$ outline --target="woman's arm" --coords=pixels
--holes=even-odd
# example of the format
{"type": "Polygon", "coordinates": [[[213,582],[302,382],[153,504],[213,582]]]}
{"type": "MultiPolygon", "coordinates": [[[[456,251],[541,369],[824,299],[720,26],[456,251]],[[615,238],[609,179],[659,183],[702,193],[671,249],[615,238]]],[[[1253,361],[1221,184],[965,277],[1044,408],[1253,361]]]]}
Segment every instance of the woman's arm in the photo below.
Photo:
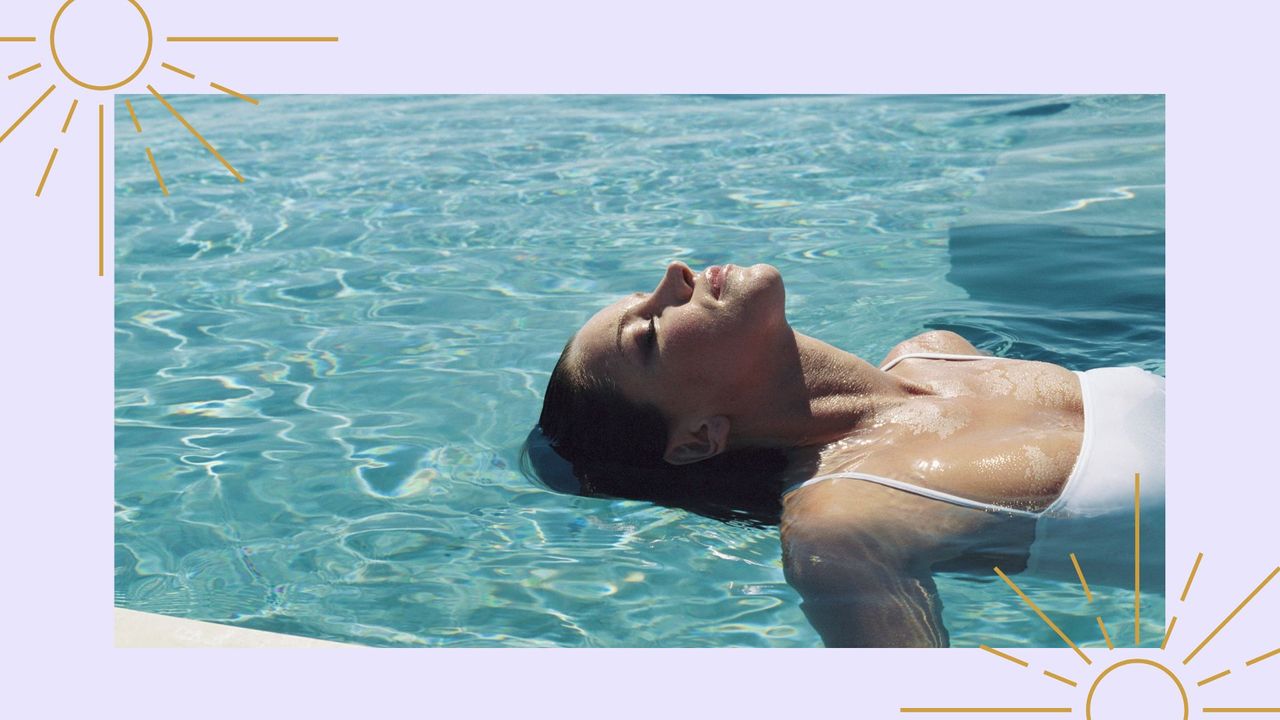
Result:
{"type": "Polygon", "coordinates": [[[790,530],[784,537],[784,569],[787,579],[803,596],[802,610],[828,647],[946,647],[950,640],[941,618],[942,606],[927,563],[915,556],[912,547],[875,537],[868,533],[830,526],[790,530]]]}

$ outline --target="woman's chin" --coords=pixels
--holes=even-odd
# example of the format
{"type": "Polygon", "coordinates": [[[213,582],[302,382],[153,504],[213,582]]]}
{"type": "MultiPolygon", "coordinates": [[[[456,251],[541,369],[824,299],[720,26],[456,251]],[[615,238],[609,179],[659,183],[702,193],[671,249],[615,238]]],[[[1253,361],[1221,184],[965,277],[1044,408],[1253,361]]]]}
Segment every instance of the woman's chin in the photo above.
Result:
{"type": "Polygon", "coordinates": [[[749,284],[756,290],[775,290],[784,296],[782,277],[780,271],[772,265],[762,263],[737,269],[742,272],[749,284]]]}
{"type": "Polygon", "coordinates": [[[769,295],[771,299],[776,303],[778,314],[782,316],[785,305],[785,288],[780,271],[774,266],[762,263],[751,267],[756,274],[761,285],[769,295]]]}
{"type": "Polygon", "coordinates": [[[781,273],[776,267],[766,263],[758,263],[749,268],[751,271],[760,273],[764,276],[774,277],[779,282],[781,282],[781,273]]]}

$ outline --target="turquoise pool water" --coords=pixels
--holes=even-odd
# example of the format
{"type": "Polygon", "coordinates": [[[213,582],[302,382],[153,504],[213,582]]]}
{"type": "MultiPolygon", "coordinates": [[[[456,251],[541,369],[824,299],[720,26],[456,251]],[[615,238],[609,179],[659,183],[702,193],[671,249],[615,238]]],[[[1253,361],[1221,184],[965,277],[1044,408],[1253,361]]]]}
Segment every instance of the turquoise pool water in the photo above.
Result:
{"type": "MultiPolygon", "coordinates": [[[[565,340],[594,310],[625,292],[651,288],[666,263],[769,262],[783,270],[792,325],[875,362],[900,340],[930,328],[953,328],[987,351],[1087,368],[1132,363],[1164,374],[1164,102],[1161,96],[1091,97],[633,97],[268,97],[256,108],[228,97],[177,97],[171,101],[249,180],[241,185],[151,98],[132,98],[145,132],[137,134],[122,101],[116,111],[116,604],[124,607],[325,638],[388,646],[819,646],[782,574],[776,530],[739,527],[644,503],[563,497],[533,486],[518,472],[517,449],[538,414],[547,376],[565,340]],[[144,151],[149,146],[173,195],[163,198],[144,151]]],[[[953,645],[1061,645],[995,576],[941,575],[938,582],[953,645]]],[[[1082,646],[1103,645],[1093,617],[1106,616],[1116,643],[1132,643],[1133,590],[1099,585],[1088,604],[1076,582],[1019,577],[1018,583],[1082,646]]],[[[1158,645],[1163,626],[1162,577],[1144,574],[1142,645],[1158,645]]]]}

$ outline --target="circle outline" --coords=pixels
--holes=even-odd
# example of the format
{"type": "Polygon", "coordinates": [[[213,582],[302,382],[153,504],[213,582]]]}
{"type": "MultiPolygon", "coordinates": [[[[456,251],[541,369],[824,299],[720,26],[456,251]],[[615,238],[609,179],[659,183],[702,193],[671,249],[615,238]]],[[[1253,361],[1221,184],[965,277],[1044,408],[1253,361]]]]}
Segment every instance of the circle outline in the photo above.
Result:
{"type": "Polygon", "coordinates": [[[1180,693],[1183,704],[1183,720],[1188,720],[1189,714],[1189,701],[1186,689],[1174,673],[1160,663],[1144,658],[1132,658],[1115,663],[1102,671],[1095,679],[1087,695],[1086,706],[1086,720],[1092,720],[1091,702],[1095,692],[1102,679],[1113,670],[1126,665],[1137,664],[1149,665],[1160,670],[1173,680],[1180,693]]]}
{"type": "Polygon", "coordinates": [[[117,83],[106,85],[95,85],[82,81],[72,74],[61,62],[56,47],[56,30],[62,15],[76,0],[66,0],[55,15],[50,32],[50,47],[55,64],[62,73],[74,83],[82,87],[92,90],[104,91],[117,89],[136,79],[147,66],[154,47],[154,36],[152,26],[148,16],[137,0],[128,0],[143,18],[147,33],[147,48],[143,59],[135,71],[125,79],[117,83]]]}

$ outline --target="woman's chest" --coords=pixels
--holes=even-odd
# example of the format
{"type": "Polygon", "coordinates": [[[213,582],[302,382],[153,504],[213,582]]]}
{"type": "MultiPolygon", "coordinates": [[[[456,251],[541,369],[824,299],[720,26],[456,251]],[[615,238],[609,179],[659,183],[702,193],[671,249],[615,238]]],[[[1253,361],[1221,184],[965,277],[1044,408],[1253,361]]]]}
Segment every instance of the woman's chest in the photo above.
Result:
{"type": "Polygon", "coordinates": [[[1074,373],[1050,364],[1007,361],[972,361],[945,364],[971,366],[967,372],[945,367],[932,374],[920,371],[902,376],[928,388],[932,394],[915,396],[885,410],[865,429],[827,447],[822,454],[817,474],[854,470],[876,474],[984,502],[1038,512],[1057,498],[1076,463],[1083,437],[1083,418],[1079,383],[1074,373]]]}
{"type": "Polygon", "coordinates": [[[950,399],[974,399],[997,413],[1014,413],[1032,410],[1051,410],[1081,414],[1083,409],[1080,383],[1076,373],[1059,366],[1044,362],[997,359],[954,361],[923,358],[908,358],[898,364],[888,373],[928,388],[935,397],[950,399]]]}

